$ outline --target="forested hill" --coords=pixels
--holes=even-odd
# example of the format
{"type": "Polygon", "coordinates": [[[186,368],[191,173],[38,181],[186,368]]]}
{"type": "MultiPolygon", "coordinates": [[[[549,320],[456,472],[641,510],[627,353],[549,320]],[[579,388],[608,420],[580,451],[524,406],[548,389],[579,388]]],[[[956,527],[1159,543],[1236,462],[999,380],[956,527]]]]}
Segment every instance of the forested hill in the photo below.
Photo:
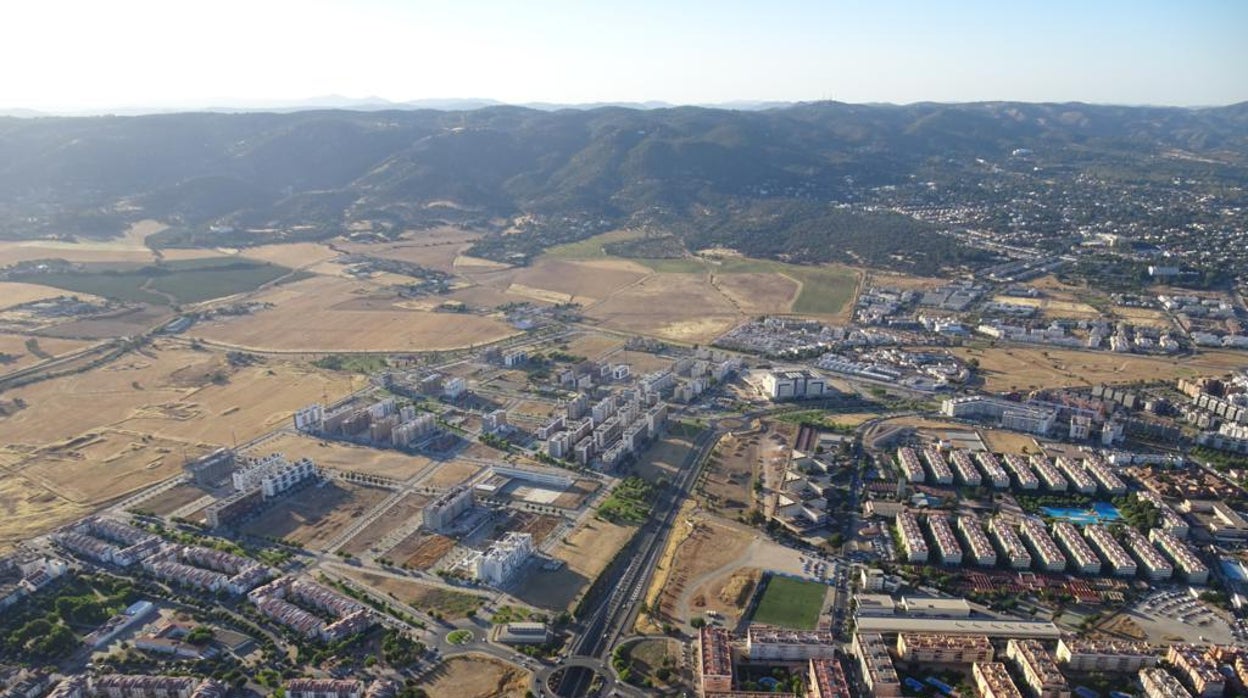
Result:
{"type": "Polygon", "coordinates": [[[1195,175],[1242,184],[1248,157],[1248,104],[1206,109],[1003,103],[889,106],[815,103],[755,112],[692,108],[637,110],[614,108],[549,112],[499,106],[471,111],[306,112],[282,114],[182,114],[127,117],[0,119],[0,238],[62,235],[108,237],[134,219],[155,218],[175,225],[155,241],[162,245],[244,244],[339,235],[350,222],[367,220],[382,228],[400,228],[444,221],[500,229],[523,215],[526,234],[486,239],[479,251],[489,256],[521,260],[543,245],[627,224],[673,233],[691,247],[724,243],[754,253],[800,260],[850,259],[909,268],[958,263],[974,255],[927,225],[872,205],[873,193],[924,182],[930,187],[961,187],[970,176],[981,186],[983,162],[1004,163],[1021,149],[1061,176],[1164,177],[1195,175]]]}

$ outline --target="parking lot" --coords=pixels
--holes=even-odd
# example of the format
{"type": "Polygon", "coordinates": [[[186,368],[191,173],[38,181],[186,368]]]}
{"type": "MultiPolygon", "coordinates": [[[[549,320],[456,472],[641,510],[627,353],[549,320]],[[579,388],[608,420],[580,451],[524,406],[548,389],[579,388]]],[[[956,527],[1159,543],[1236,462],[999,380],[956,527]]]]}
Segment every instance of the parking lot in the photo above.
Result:
{"type": "Polygon", "coordinates": [[[1145,631],[1150,642],[1172,642],[1176,641],[1224,644],[1247,644],[1248,632],[1240,619],[1234,627],[1228,620],[1225,613],[1194,597],[1187,588],[1155,590],[1124,611],[1145,631]]]}

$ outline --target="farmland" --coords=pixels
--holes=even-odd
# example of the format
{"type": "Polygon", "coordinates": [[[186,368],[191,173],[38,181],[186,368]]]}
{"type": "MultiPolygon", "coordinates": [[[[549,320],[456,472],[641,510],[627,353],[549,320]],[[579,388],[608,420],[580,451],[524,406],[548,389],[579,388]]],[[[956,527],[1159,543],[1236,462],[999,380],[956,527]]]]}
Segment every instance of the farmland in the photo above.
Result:
{"type": "Polygon", "coordinates": [[[157,264],[105,263],[86,263],[81,271],[49,273],[36,277],[41,284],[77,293],[85,293],[126,302],[165,304],[181,304],[194,303],[250,291],[293,273],[291,269],[269,263],[225,257],[170,261],[157,264]]]}
{"type": "Polygon", "coordinates": [[[195,328],[194,334],[210,341],[250,349],[283,352],[403,352],[447,349],[491,342],[515,334],[514,330],[496,318],[477,315],[414,310],[403,305],[403,299],[395,293],[369,284],[348,279],[318,276],[271,289],[255,296],[254,300],[272,303],[275,307],[250,315],[211,322],[195,328]]]}
{"type": "Polygon", "coordinates": [[[785,628],[804,630],[813,630],[816,626],[828,588],[820,583],[793,579],[785,577],[773,576],[768,580],[752,619],[755,622],[785,628]]]}
{"type": "Polygon", "coordinates": [[[972,358],[978,359],[987,390],[998,391],[1030,388],[1036,386],[1078,386],[1133,382],[1146,378],[1150,380],[1174,380],[1181,377],[1209,374],[1219,374],[1243,366],[1244,354],[1231,351],[1204,351],[1189,357],[1155,357],[1115,353],[1022,347],[988,347],[980,349],[963,347],[952,349],[953,353],[964,360],[972,358]]]}

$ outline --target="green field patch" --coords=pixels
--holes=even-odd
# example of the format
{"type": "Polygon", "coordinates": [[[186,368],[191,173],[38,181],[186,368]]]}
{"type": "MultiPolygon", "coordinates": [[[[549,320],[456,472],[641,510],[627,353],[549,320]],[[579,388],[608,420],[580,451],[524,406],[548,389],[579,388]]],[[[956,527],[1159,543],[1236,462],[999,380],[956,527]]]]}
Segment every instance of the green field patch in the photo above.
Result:
{"type": "Polygon", "coordinates": [[[581,260],[602,259],[612,257],[604,249],[604,245],[632,240],[642,237],[644,233],[638,230],[617,230],[595,236],[578,241],[554,246],[547,249],[544,254],[553,258],[568,260],[581,260]]]}
{"type": "Polygon", "coordinates": [[[293,273],[289,268],[265,262],[227,257],[171,261],[158,264],[86,264],[78,271],[39,275],[38,283],[74,292],[91,294],[126,302],[138,302],[165,305],[193,303],[255,290],[261,286],[293,273]]]}
{"type": "Polygon", "coordinates": [[[816,628],[828,587],[820,583],[777,576],[772,576],[768,580],[762,596],[752,617],[753,622],[784,628],[800,630],[812,630],[816,628]]]}

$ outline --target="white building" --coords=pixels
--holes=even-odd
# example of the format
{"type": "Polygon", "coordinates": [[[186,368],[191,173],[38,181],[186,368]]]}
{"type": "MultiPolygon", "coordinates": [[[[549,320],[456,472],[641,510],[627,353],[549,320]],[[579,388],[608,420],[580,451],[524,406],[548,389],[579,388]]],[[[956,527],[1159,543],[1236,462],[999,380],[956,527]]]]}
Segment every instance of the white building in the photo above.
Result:
{"type": "Polygon", "coordinates": [[[824,378],[808,370],[796,370],[772,371],[765,374],[762,381],[762,387],[767,396],[774,401],[798,399],[821,398],[830,391],[824,378]]]}
{"type": "Polygon", "coordinates": [[[507,583],[534,553],[534,548],[531,534],[526,533],[508,532],[503,539],[495,543],[486,551],[477,556],[473,562],[475,578],[492,586],[499,587],[507,583]]]}

